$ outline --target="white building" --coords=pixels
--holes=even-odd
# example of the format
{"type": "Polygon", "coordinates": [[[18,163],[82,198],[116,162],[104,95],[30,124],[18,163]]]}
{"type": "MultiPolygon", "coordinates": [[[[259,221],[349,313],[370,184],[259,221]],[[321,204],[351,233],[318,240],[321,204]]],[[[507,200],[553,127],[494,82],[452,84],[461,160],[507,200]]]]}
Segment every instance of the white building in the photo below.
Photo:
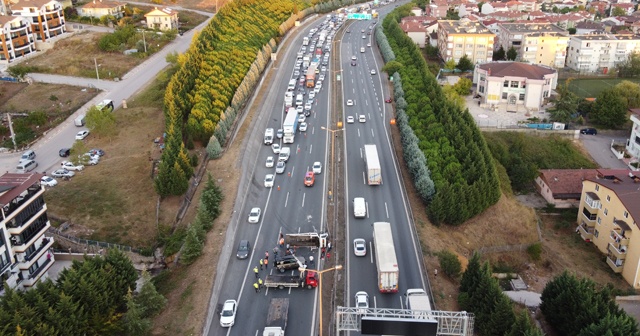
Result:
{"type": "Polygon", "coordinates": [[[473,83],[477,84],[475,95],[479,95],[481,105],[488,106],[495,106],[507,103],[507,111],[517,111],[519,105],[530,111],[538,111],[547,101],[552,91],[557,86],[557,70],[546,66],[515,62],[492,62],[477,65],[475,69],[473,83]]]}
{"type": "MultiPolygon", "coordinates": [[[[632,156],[631,163],[636,162],[640,162],[640,109],[633,109],[630,118],[633,123],[631,134],[626,147],[627,152],[632,156]]],[[[637,167],[635,170],[639,170],[637,167]]]]}
{"type": "MultiPolygon", "coordinates": [[[[48,277],[47,271],[55,261],[50,249],[53,244],[53,238],[46,236],[47,229],[51,226],[46,213],[47,207],[43,197],[45,190],[44,186],[40,183],[41,174],[20,174],[8,173],[0,176],[0,204],[2,215],[0,223],[0,287],[4,286],[4,281],[12,288],[24,289],[33,286],[39,281],[48,277]]],[[[0,288],[0,292],[5,289],[0,288]]]]}
{"type": "Polygon", "coordinates": [[[570,37],[568,48],[566,63],[566,67],[573,69],[582,73],[606,73],[615,69],[617,64],[626,61],[631,53],[640,51],[640,35],[618,35],[604,34],[602,35],[574,35],[570,37]]]}

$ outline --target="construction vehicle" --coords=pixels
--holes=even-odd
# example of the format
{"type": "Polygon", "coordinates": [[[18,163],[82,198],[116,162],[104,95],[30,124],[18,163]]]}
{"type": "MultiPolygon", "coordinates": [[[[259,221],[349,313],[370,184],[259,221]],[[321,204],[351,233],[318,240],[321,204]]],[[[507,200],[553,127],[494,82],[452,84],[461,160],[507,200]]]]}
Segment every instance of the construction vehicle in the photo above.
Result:
{"type": "Polygon", "coordinates": [[[284,336],[287,323],[288,312],[289,304],[289,298],[274,298],[271,299],[268,313],[267,318],[267,322],[263,332],[263,336],[284,336]]]}
{"type": "Polygon", "coordinates": [[[326,247],[328,235],[327,233],[323,233],[319,234],[315,232],[309,233],[287,234],[285,236],[285,243],[290,246],[295,247],[309,247],[313,248],[326,247]]]}
{"type": "Polygon", "coordinates": [[[289,288],[307,287],[309,290],[318,286],[319,278],[317,272],[311,271],[303,271],[298,275],[267,275],[264,282],[264,286],[270,288],[276,288],[280,289],[289,288]]]}

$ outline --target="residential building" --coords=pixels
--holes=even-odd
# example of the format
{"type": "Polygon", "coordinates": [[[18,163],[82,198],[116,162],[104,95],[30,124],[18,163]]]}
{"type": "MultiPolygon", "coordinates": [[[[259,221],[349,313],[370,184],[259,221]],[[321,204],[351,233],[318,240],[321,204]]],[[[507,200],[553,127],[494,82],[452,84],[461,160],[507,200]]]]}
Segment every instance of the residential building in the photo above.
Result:
{"type": "Polygon", "coordinates": [[[504,12],[495,12],[486,16],[488,19],[492,19],[500,21],[508,22],[520,20],[526,20],[529,18],[529,14],[525,12],[517,11],[506,11],[504,12]]]}
{"type": "Polygon", "coordinates": [[[45,188],[40,182],[41,174],[20,174],[8,173],[0,176],[0,207],[2,207],[2,219],[0,223],[0,287],[4,286],[4,281],[12,288],[22,289],[34,286],[37,282],[48,278],[47,272],[55,260],[50,250],[53,244],[53,238],[45,235],[50,225],[46,212],[47,208],[43,195],[45,188]]]}
{"type": "Polygon", "coordinates": [[[566,54],[567,43],[569,39],[568,32],[556,25],[540,23],[501,23],[499,26],[499,41],[506,52],[512,47],[518,52],[518,60],[534,64],[541,64],[558,68],[564,67],[564,61],[566,54]]]}
{"type": "Polygon", "coordinates": [[[613,13],[613,9],[616,8],[620,8],[625,11],[626,15],[631,15],[635,10],[635,4],[631,3],[614,3],[612,4],[611,5],[611,10],[613,13]]]}
{"type": "Polygon", "coordinates": [[[443,60],[447,61],[452,59],[457,63],[464,54],[474,63],[481,63],[490,62],[492,59],[494,40],[495,35],[485,26],[480,22],[476,21],[472,22],[467,19],[461,19],[456,21],[452,20],[442,20],[438,22],[438,49],[443,60]]]}
{"type": "Polygon", "coordinates": [[[411,13],[412,12],[414,16],[422,16],[422,9],[418,7],[414,7],[411,9],[411,13]]]}
{"type": "Polygon", "coordinates": [[[593,8],[594,10],[604,16],[606,10],[610,7],[610,3],[607,1],[590,1],[586,8],[589,9],[593,8]]]}
{"type": "Polygon", "coordinates": [[[604,33],[604,24],[600,23],[601,22],[588,21],[584,21],[576,24],[575,29],[576,27],[576,34],[574,35],[584,35],[596,33],[604,33]]]}
{"type": "Polygon", "coordinates": [[[417,20],[411,20],[412,17],[404,17],[400,25],[402,29],[413,42],[420,48],[424,48],[427,36],[427,33],[421,22],[417,20]]]}
{"type": "MultiPolygon", "coordinates": [[[[468,2],[465,0],[433,0],[426,6],[425,15],[440,18],[445,18],[449,9],[457,12],[460,6],[468,2]]],[[[470,4],[477,6],[473,3],[470,4]]]]}
{"type": "Polygon", "coordinates": [[[473,83],[477,84],[474,95],[480,96],[480,106],[495,106],[502,104],[507,104],[507,111],[518,111],[518,107],[522,107],[528,111],[538,111],[548,100],[552,90],[556,88],[558,75],[556,70],[547,66],[513,62],[493,62],[477,65],[474,72],[473,83]]]}
{"type": "Polygon", "coordinates": [[[122,18],[124,15],[124,11],[126,4],[121,2],[106,0],[94,0],[82,6],[77,8],[78,15],[87,17],[100,18],[104,16],[112,16],[116,18],[122,18]]]}
{"type": "Polygon", "coordinates": [[[39,49],[38,44],[44,42],[48,42],[52,39],[65,33],[66,31],[66,21],[64,15],[63,8],[59,1],[52,0],[33,0],[29,1],[22,1],[12,7],[12,15],[16,17],[24,17],[31,25],[31,30],[34,37],[37,49],[39,49]]]}
{"type": "Polygon", "coordinates": [[[0,64],[7,64],[17,59],[33,53],[36,51],[35,40],[31,28],[32,26],[27,18],[1,15],[0,18],[0,24],[3,33],[0,37],[0,64]]]}
{"type": "Polygon", "coordinates": [[[178,12],[173,10],[169,8],[164,8],[160,9],[156,8],[145,15],[147,23],[147,27],[151,29],[155,29],[164,31],[173,30],[177,30],[179,27],[178,12]]]}
{"type": "MultiPolygon", "coordinates": [[[[582,192],[578,214],[576,231],[585,241],[593,243],[601,253],[606,254],[606,264],[616,273],[621,274],[624,279],[635,288],[640,288],[640,230],[638,226],[640,215],[640,173],[627,170],[615,170],[599,169],[597,176],[585,179],[582,192]]],[[[599,262],[599,258],[593,262],[599,262]]]]}
{"type": "MultiPolygon", "coordinates": [[[[640,160],[640,109],[632,109],[630,118],[633,124],[630,137],[627,143],[626,150],[632,157],[630,162],[633,163],[635,162],[636,166],[640,160]]],[[[637,171],[639,167],[634,167],[637,171]]]]}
{"type": "Polygon", "coordinates": [[[582,192],[582,182],[587,178],[596,176],[596,169],[541,169],[535,180],[535,184],[538,191],[548,203],[553,205],[557,208],[578,208],[582,192]]]}
{"type": "Polygon", "coordinates": [[[601,35],[571,35],[569,42],[566,63],[567,67],[582,73],[606,73],[616,68],[619,63],[626,61],[631,53],[636,52],[640,52],[640,35],[621,35],[603,34],[601,35]]]}

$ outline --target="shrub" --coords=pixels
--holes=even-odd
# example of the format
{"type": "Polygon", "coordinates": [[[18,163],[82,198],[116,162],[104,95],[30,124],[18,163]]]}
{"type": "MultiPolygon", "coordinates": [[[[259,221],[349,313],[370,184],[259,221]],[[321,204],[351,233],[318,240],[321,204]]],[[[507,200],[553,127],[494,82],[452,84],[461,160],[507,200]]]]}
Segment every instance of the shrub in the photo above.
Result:
{"type": "Polygon", "coordinates": [[[446,275],[452,279],[456,279],[460,276],[461,268],[461,264],[456,254],[453,253],[447,250],[444,250],[438,253],[438,257],[441,269],[446,275]]]}
{"type": "Polygon", "coordinates": [[[542,244],[538,242],[530,245],[527,248],[527,252],[529,256],[532,260],[536,261],[540,260],[542,251],[542,244]]]}

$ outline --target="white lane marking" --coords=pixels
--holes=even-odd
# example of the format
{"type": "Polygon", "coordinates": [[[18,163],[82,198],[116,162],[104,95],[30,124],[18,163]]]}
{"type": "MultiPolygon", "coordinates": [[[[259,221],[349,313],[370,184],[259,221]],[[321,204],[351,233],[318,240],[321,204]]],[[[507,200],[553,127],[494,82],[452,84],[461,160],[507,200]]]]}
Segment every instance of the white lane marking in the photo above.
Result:
{"type": "Polygon", "coordinates": [[[373,129],[371,129],[372,138],[373,137],[375,137],[373,129]]]}
{"type": "Polygon", "coordinates": [[[287,207],[288,201],[289,193],[288,191],[286,196],[285,203],[285,207],[287,207]]]}
{"type": "Polygon", "coordinates": [[[362,174],[363,178],[363,184],[366,184],[366,177],[365,172],[364,170],[362,174]]]}
{"type": "Polygon", "coordinates": [[[388,209],[387,202],[385,202],[385,210],[387,218],[389,218],[389,213],[388,209]]]}
{"type": "Polygon", "coordinates": [[[312,143],[310,146],[309,152],[311,155],[312,151],[312,145],[313,147],[312,143]]]}
{"type": "MultiPolygon", "coordinates": [[[[302,203],[301,207],[304,207],[305,201],[306,193],[303,193],[303,196],[302,203]]],[[[387,214],[387,219],[388,217],[388,212],[387,214]]],[[[386,204],[385,202],[385,206],[386,208],[386,204]]]]}

